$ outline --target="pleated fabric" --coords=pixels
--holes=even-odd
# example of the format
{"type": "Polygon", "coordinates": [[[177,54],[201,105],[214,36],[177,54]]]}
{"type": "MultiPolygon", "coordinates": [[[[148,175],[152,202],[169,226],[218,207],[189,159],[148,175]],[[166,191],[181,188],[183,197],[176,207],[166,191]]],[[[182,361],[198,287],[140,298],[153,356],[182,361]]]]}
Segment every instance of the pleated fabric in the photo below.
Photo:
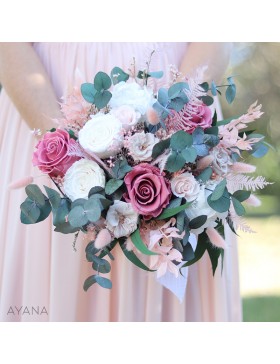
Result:
{"type": "MultiPolygon", "coordinates": [[[[193,321],[240,321],[242,316],[239,290],[238,259],[236,240],[230,231],[226,232],[227,247],[222,275],[220,262],[214,279],[209,258],[206,254],[200,261],[189,269],[189,276],[185,298],[182,303],[170,292],[157,282],[153,273],[142,271],[125,258],[120,248],[116,247],[113,252],[115,259],[112,263],[112,269],[108,276],[113,282],[113,290],[106,290],[94,284],[87,292],[83,292],[83,282],[92,272],[91,264],[86,261],[85,254],[86,242],[82,237],[78,239],[75,252],[72,247],[73,236],[54,233],[50,217],[39,224],[28,226],[20,223],[20,205],[25,199],[25,189],[9,191],[8,184],[25,176],[34,175],[36,184],[51,186],[49,179],[32,167],[31,158],[36,143],[30,130],[13,105],[3,89],[0,95],[0,261],[0,321],[193,321]]],[[[126,70],[132,66],[134,56],[137,68],[143,68],[151,52],[155,50],[150,69],[165,71],[165,79],[154,82],[154,87],[160,87],[168,82],[169,68],[171,64],[179,67],[183,56],[188,50],[188,43],[33,43],[34,47],[49,75],[59,101],[69,88],[81,80],[91,82],[98,71],[110,72],[114,66],[119,66],[126,70]]]]}

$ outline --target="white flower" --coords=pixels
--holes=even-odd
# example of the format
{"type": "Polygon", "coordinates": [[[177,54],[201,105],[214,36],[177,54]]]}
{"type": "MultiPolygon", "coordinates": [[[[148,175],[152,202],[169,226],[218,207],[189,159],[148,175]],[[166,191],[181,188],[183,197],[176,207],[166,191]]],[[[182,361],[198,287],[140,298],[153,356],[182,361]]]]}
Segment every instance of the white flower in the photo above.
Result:
{"type": "Polygon", "coordinates": [[[128,144],[128,148],[131,155],[135,161],[146,161],[151,160],[152,152],[154,146],[159,140],[151,133],[146,133],[142,132],[140,133],[136,133],[131,137],[129,139],[128,144]]]}
{"type": "Polygon", "coordinates": [[[94,154],[103,159],[117,154],[117,153],[123,144],[122,123],[114,116],[109,114],[98,113],[92,117],[79,132],[79,137],[78,135],[79,142],[82,147],[88,154],[92,155],[94,154]]]}
{"type": "Polygon", "coordinates": [[[210,195],[215,188],[218,182],[211,182],[205,186],[201,186],[197,197],[190,207],[189,207],[184,211],[190,220],[202,215],[207,215],[207,220],[204,225],[197,229],[192,229],[193,234],[198,234],[202,233],[205,228],[210,227],[216,227],[217,223],[215,222],[217,218],[224,219],[228,215],[228,211],[223,213],[219,213],[210,207],[207,201],[208,196],[210,195]]]}
{"type": "Polygon", "coordinates": [[[215,147],[210,153],[210,155],[212,155],[214,159],[213,160],[212,165],[214,172],[215,172],[219,175],[224,175],[228,173],[229,169],[229,168],[233,163],[228,153],[225,149],[220,147],[215,147]]]}
{"type": "Polygon", "coordinates": [[[136,111],[130,106],[126,105],[123,105],[116,108],[112,109],[110,113],[116,117],[122,124],[122,125],[125,130],[129,130],[130,129],[137,124],[141,116],[140,112],[136,111]]]}
{"type": "Polygon", "coordinates": [[[129,235],[137,229],[137,224],[138,216],[137,212],[133,209],[131,204],[127,203],[117,200],[115,200],[113,205],[109,207],[106,218],[107,229],[111,231],[114,235],[117,238],[129,235]]]}
{"type": "Polygon", "coordinates": [[[112,97],[108,105],[112,108],[116,108],[123,105],[126,105],[130,106],[144,115],[149,107],[152,106],[155,101],[152,90],[146,87],[142,87],[135,82],[127,83],[123,81],[115,85],[112,93],[112,97]]]}
{"type": "Polygon", "coordinates": [[[171,189],[173,194],[178,197],[183,197],[189,202],[195,200],[198,195],[200,191],[200,185],[191,173],[186,172],[175,177],[171,180],[171,189]]]}
{"type": "Polygon", "coordinates": [[[67,171],[65,175],[64,182],[64,190],[67,196],[73,201],[79,198],[87,198],[89,192],[92,187],[98,186],[105,187],[105,175],[103,170],[99,166],[96,162],[89,160],[85,159],[81,159],[75,162],[67,171]]]}

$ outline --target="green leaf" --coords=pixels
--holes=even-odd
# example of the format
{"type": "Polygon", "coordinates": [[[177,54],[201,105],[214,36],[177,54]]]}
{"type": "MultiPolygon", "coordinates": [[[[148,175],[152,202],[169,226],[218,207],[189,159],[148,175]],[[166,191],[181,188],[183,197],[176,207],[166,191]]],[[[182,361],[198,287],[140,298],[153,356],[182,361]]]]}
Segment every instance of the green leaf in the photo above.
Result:
{"type": "Polygon", "coordinates": [[[123,185],[124,181],[122,180],[114,179],[110,179],[106,184],[105,189],[105,193],[108,195],[110,195],[114,193],[117,189],[123,185]]]}
{"type": "Polygon", "coordinates": [[[209,84],[207,82],[204,82],[198,86],[201,86],[206,93],[209,89],[209,84]]]}
{"type": "Polygon", "coordinates": [[[206,105],[209,106],[213,104],[214,100],[211,96],[207,95],[206,96],[202,96],[198,98],[206,105]]]}
{"type": "Polygon", "coordinates": [[[142,269],[146,271],[151,271],[151,272],[155,271],[148,268],[136,255],[133,251],[128,251],[125,246],[124,244],[120,244],[122,250],[127,259],[130,260],[133,264],[142,269]]]}
{"type": "Polygon", "coordinates": [[[251,193],[251,191],[239,190],[235,192],[234,192],[232,196],[236,198],[239,202],[242,202],[246,200],[250,197],[251,193]]]}
{"type": "Polygon", "coordinates": [[[71,210],[68,216],[68,220],[70,224],[74,227],[81,227],[88,223],[88,218],[85,213],[84,208],[81,206],[77,206],[73,209],[71,210]]]}
{"type": "Polygon", "coordinates": [[[212,125],[213,127],[216,126],[217,122],[217,111],[215,110],[212,120],[212,125]]]}
{"type": "Polygon", "coordinates": [[[100,186],[94,186],[96,187],[92,187],[89,192],[88,195],[89,199],[92,195],[99,193],[97,194],[100,194],[104,193],[104,188],[100,186]]]}
{"type": "Polygon", "coordinates": [[[73,130],[69,129],[68,128],[68,133],[70,137],[71,138],[75,140],[77,140],[78,139],[75,134],[73,130]]]}
{"type": "Polygon", "coordinates": [[[45,197],[41,190],[37,185],[33,184],[29,184],[29,185],[25,187],[25,190],[27,195],[31,200],[35,201],[38,205],[43,206],[44,206],[45,202],[45,197]]]}
{"type": "Polygon", "coordinates": [[[92,104],[94,103],[94,97],[97,91],[92,83],[83,83],[81,86],[81,93],[84,99],[88,102],[92,104]]]}
{"type": "Polygon", "coordinates": [[[102,109],[102,108],[106,107],[110,100],[112,96],[111,92],[106,90],[102,91],[98,91],[95,96],[94,102],[96,106],[98,109],[102,109]]]}
{"type": "Polygon", "coordinates": [[[217,126],[213,126],[204,130],[205,134],[209,134],[213,135],[218,136],[218,134],[219,130],[217,126]]]}
{"type": "Polygon", "coordinates": [[[108,90],[111,87],[112,83],[111,79],[108,74],[107,74],[103,72],[98,72],[95,77],[94,80],[94,86],[97,91],[100,92],[104,90],[108,90]]]}
{"type": "Polygon", "coordinates": [[[196,149],[194,147],[190,147],[185,149],[181,151],[181,153],[183,157],[184,158],[186,163],[192,163],[196,160],[197,154],[196,149]]]}
{"type": "Polygon", "coordinates": [[[195,257],[195,255],[192,247],[190,243],[189,242],[184,246],[182,254],[183,258],[183,261],[190,261],[194,259],[195,257]]]}
{"type": "Polygon", "coordinates": [[[172,152],[170,156],[168,158],[167,162],[164,168],[170,172],[175,172],[179,170],[184,166],[186,162],[181,153],[176,152],[172,152]]]}
{"type": "Polygon", "coordinates": [[[236,95],[236,87],[233,83],[232,85],[228,86],[226,90],[226,99],[229,104],[231,104],[233,102],[236,95]]]}
{"type": "Polygon", "coordinates": [[[77,206],[82,206],[83,208],[86,201],[88,200],[84,198],[79,198],[71,202],[71,209],[72,209],[77,206]]]}
{"type": "Polygon", "coordinates": [[[167,207],[165,208],[174,208],[180,206],[182,201],[182,198],[176,198],[172,200],[171,200],[167,207]]]}
{"type": "Polygon", "coordinates": [[[181,233],[185,230],[186,223],[186,219],[187,221],[185,211],[182,211],[178,213],[176,217],[176,226],[179,230],[180,234],[181,233]]]}
{"type": "Polygon", "coordinates": [[[229,118],[219,121],[218,121],[216,125],[219,127],[220,126],[229,124],[232,120],[238,119],[241,115],[237,116],[229,118]]]}
{"type": "Polygon", "coordinates": [[[101,215],[101,211],[100,204],[98,200],[94,198],[91,198],[85,202],[83,210],[86,215],[86,218],[91,222],[95,222],[99,220],[101,215]]]}
{"type": "Polygon", "coordinates": [[[189,87],[187,83],[185,82],[178,82],[174,84],[168,89],[168,97],[171,99],[173,99],[177,97],[183,89],[189,89],[189,87]]]}
{"type": "Polygon", "coordinates": [[[109,262],[107,260],[103,259],[105,263],[101,265],[96,264],[95,260],[92,264],[92,268],[98,272],[103,274],[105,273],[109,273],[111,270],[111,266],[109,262]]]}
{"type": "Polygon", "coordinates": [[[192,229],[197,229],[204,225],[207,220],[207,215],[201,215],[197,217],[191,220],[190,220],[189,224],[189,228],[192,229]]]}
{"type": "Polygon", "coordinates": [[[205,235],[208,236],[204,233],[200,234],[199,233],[198,241],[194,254],[195,257],[191,260],[185,263],[181,268],[189,266],[197,262],[202,257],[206,250],[205,235]]]}
{"type": "MultiPolygon", "coordinates": [[[[89,262],[93,262],[93,260],[95,256],[95,254],[97,254],[100,250],[95,247],[94,242],[95,241],[91,241],[90,244],[89,242],[85,249],[86,254],[86,258],[89,262]]],[[[100,255],[99,258],[101,258],[100,255]]]]}
{"type": "Polygon", "coordinates": [[[210,207],[216,211],[220,213],[222,213],[228,211],[230,206],[230,196],[226,188],[225,188],[223,196],[217,200],[213,201],[211,199],[211,194],[208,196],[207,201],[210,207]]]}
{"type": "Polygon", "coordinates": [[[59,206],[61,198],[60,194],[55,190],[44,185],[44,187],[46,191],[48,197],[53,209],[57,209],[59,206]]]}
{"type": "Polygon", "coordinates": [[[108,208],[113,202],[112,201],[108,199],[104,196],[100,194],[95,194],[91,196],[89,200],[93,200],[97,201],[101,209],[101,211],[108,208]]]}
{"type": "Polygon", "coordinates": [[[102,277],[98,275],[96,275],[95,278],[96,282],[102,287],[107,289],[111,289],[112,287],[112,283],[108,278],[102,277]]]}
{"type": "Polygon", "coordinates": [[[232,195],[232,202],[235,210],[238,216],[240,216],[244,215],[246,211],[242,204],[234,197],[232,195]]]}
{"type": "Polygon", "coordinates": [[[130,236],[131,239],[136,248],[142,253],[146,255],[158,255],[157,253],[150,251],[142,240],[139,229],[135,230],[130,236]]]}
{"type": "Polygon", "coordinates": [[[29,198],[28,198],[20,205],[21,213],[20,218],[22,223],[25,224],[32,224],[36,223],[39,218],[41,211],[40,213],[40,208],[38,207],[34,201],[29,198]]]}
{"type": "Polygon", "coordinates": [[[125,73],[122,69],[118,67],[114,67],[111,72],[111,78],[113,81],[113,83],[114,85],[118,83],[123,81],[126,82],[129,78],[129,74],[125,73]]]}
{"type": "Polygon", "coordinates": [[[42,221],[46,219],[49,215],[52,210],[52,208],[50,203],[47,199],[44,206],[40,206],[40,215],[36,222],[37,222],[37,223],[42,221]]]}
{"type": "Polygon", "coordinates": [[[225,189],[225,188],[227,184],[227,180],[225,179],[223,179],[215,188],[212,194],[211,195],[211,201],[215,201],[219,199],[223,196],[225,189]]]}
{"type": "Polygon", "coordinates": [[[213,80],[211,83],[211,92],[213,96],[216,96],[217,95],[217,91],[215,82],[213,80]]]}
{"type": "Polygon", "coordinates": [[[269,147],[265,144],[265,142],[262,142],[262,141],[252,145],[252,150],[249,151],[249,154],[256,158],[261,158],[265,155],[266,155],[269,150],[269,147]]]}
{"type": "Polygon", "coordinates": [[[208,244],[207,242],[207,251],[209,255],[212,267],[212,271],[214,277],[215,273],[218,263],[219,258],[224,250],[222,248],[218,248],[214,246],[209,242],[208,244]]]}
{"type": "Polygon", "coordinates": [[[162,213],[155,219],[159,220],[162,220],[173,216],[178,214],[180,212],[188,208],[192,203],[193,202],[188,202],[180,206],[173,208],[168,208],[164,209],[162,213]]]}
{"type": "Polygon", "coordinates": [[[84,291],[87,291],[95,282],[96,284],[96,279],[97,275],[93,275],[89,277],[85,280],[83,287],[84,291]]]}
{"type": "Polygon", "coordinates": [[[162,154],[165,150],[169,148],[170,144],[170,139],[166,139],[164,140],[163,140],[154,145],[152,153],[152,158],[155,159],[162,154]]]}
{"type": "Polygon", "coordinates": [[[64,199],[60,199],[60,202],[58,208],[54,209],[53,207],[53,225],[57,226],[64,223],[66,221],[66,217],[69,213],[70,209],[70,202],[66,199],[62,198],[64,199]]]}
{"type": "Polygon", "coordinates": [[[126,159],[126,158],[121,159],[123,160],[118,159],[115,163],[114,168],[113,166],[112,171],[114,174],[116,179],[122,179],[126,174],[132,170],[132,168],[128,163],[126,159]]]}
{"type": "Polygon", "coordinates": [[[95,255],[93,255],[93,257],[92,261],[96,263],[95,264],[98,266],[102,266],[107,264],[105,263],[108,263],[108,261],[106,261],[106,260],[95,255]]]}
{"type": "Polygon", "coordinates": [[[69,222],[64,222],[56,226],[54,230],[55,232],[59,232],[65,234],[71,234],[76,232],[79,231],[79,228],[75,228],[71,226],[69,222]]]}
{"type": "Polygon", "coordinates": [[[211,167],[208,167],[202,171],[202,172],[195,178],[199,181],[205,182],[209,180],[210,179],[213,172],[211,167]]]}
{"type": "Polygon", "coordinates": [[[176,112],[180,112],[183,108],[186,103],[181,97],[177,97],[173,99],[172,99],[169,104],[168,107],[170,109],[172,109],[176,111],[176,112]]]}
{"type": "Polygon", "coordinates": [[[192,146],[193,140],[192,136],[184,131],[182,130],[180,130],[172,135],[170,141],[170,145],[173,150],[182,150],[188,147],[192,146]]]}
{"type": "Polygon", "coordinates": [[[154,78],[158,79],[162,78],[164,74],[163,71],[157,71],[153,72],[149,72],[149,75],[154,78]]]}

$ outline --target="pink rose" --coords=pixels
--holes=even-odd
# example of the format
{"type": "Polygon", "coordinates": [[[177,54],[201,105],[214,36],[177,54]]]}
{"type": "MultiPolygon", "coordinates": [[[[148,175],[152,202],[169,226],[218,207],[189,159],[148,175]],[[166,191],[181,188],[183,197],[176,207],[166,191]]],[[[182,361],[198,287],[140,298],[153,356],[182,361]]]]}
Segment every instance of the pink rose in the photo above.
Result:
{"type": "Polygon", "coordinates": [[[48,132],[44,135],[43,139],[38,142],[36,146],[37,150],[33,154],[33,165],[38,167],[42,172],[48,174],[52,177],[63,176],[72,164],[81,158],[74,156],[69,156],[68,153],[70,146],[76,144],[75,140],[71,138],[68,132],[64,130],[57,129],[55,132],[48,132]]]}
{"type": "Polygon", "coordinates": [[[174,132],[179,130],[183,130],[190,134],[192,134],[197,127],[201,127],[202,129],[206,129],[212,126],[212,113],[210,108],[204,104],[195,107],[191,116],[189,113],[188,107],[186,104],[180,112],[174,112],[168,117],[167,122],[167,129],[174,132]]]}
{"type": "Polygon", "coordinates": [[[133,170],[127,174],[124,180],[128,191],[124,196],[127,202],[131,203],[133,208],[140,214],[142,214],[147,219],[159,216],[163,209],[168,205],[171,195],[171,190],[169,181],[161,174],[158,168],[146,163],[142,163],[133,168],[133,170]]]}

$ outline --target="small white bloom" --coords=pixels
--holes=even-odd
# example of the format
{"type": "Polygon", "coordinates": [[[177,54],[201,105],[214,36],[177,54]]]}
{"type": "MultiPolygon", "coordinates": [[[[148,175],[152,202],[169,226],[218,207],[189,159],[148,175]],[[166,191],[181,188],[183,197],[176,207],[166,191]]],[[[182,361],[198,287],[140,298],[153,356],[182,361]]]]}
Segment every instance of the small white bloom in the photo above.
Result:
{"type": "Polygon", "coordinates": [[[116,108],[112,109],[110,113],[116,117],[122,124],[122,125],[125,130],[129,130],[130,129],[137,124],[141,116],[140,112],[136,111],[130,106],[126,105],[123,105],[116,108]]]}
{"type": "Polygon", "coordinates": [[[137,212],[133,209],[131,204],[127,203],[117,200],[115,200],[113,205],[109,207],[107,214],[106,219],[107,228],[113,233],[116,238],[127,236],[134,232],[137,228],[137,224],[138,216],[137,212]]]}
{"type": "Polygon", "coordinates": [[[116,108],[123,105],[127,105],[138,111],[143,115],[144,115],[149,107],[152,106],[155,101],[152,90],[146,87],[142,87],[135,82],[127,83],[123,81],[115,85],[112,93],[112,97],[108,105],[112,108],[116,108]]]}
{"type": "Polygon", "coordinates": [[[73,201],[79,198],[87,198],[89,192],[92,187],[98,186],[105,187],[105,175],[103,170],[99,166],[96,162],[89,160],[85,159],[81,159],[75,162],[67,171],[65,175],[64,182],[64,190],[66,195],[73,201]]]}
{"type": "Polygon", "coordinates": [[[123,143],[122,125],[120,121],[113,115],[109,114],[98,113],[92,117],[79,132],[79,137],[78,135],[79,142],[83,149],[90,155],[94,154],[99,157],[104,159],[117,154],[123,143]]]}
{"type": "Polygon", "coordinates": [[[152,151],[154,146],[159,140],[151,133],[146,133],[142,132],[140,133],[136,133],[131,137],[129,139],[128,143],[129,147],[129,151],[131,155],[135,161],[146,161],[151,160],[152,156],[152,151]]]}
{"type": "Polygon", "coordinates": [[[205,228],[210,227],[216,227],[217,223],[215,222],[217,218],[224,219],[228,215],[227,211],[223,213],[219,213],[210,207],[207,201],[208,196],[212,193],[218,183],[216,182],[211,182],[206,186],[204,185],[200,187],[200,190],[196,199],[192,204],[192,205],[185,210],[186,214],[190,220],[202,215],[207,215],[207,220],[204,225],[197,229],[193,229],[192,232],[195,234],[201,234],[205,228]]]}
{"type": "Polygon", "coordinates": [[[186,172],[173,178],[171,181],[171,189],[173,194],[178,197],[183,197],[189,202],[195,200],[198,195],[200,191],[200,185],[191,173],[186,172]]]}
{"type": "Polygon", "coordinates": [[[219,175],[224,175],[228,173],[229,169],[229,168],[233,163],[230,157],[228,152],[223,148],[219,147],[215,147],[210,153],[210,155],[212,155],[214,159],[213,160],[212,165],[214,172],[215,172],[219,175]]]}

